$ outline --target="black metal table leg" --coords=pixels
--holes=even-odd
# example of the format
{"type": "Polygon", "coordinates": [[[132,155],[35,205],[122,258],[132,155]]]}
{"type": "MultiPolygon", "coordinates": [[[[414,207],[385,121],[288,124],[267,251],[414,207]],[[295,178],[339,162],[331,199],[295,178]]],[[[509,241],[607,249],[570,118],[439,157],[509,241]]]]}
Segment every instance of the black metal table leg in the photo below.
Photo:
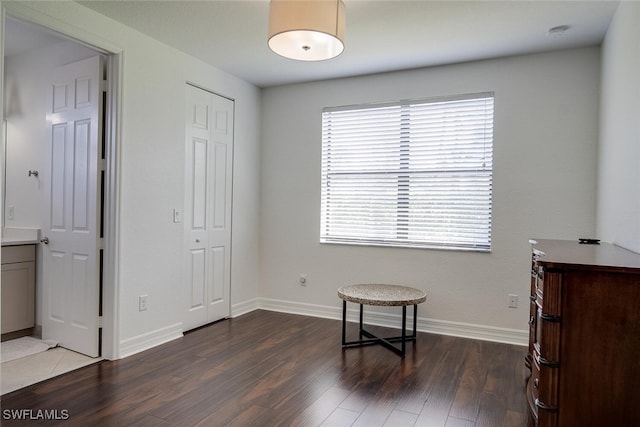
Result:
{"type": "Polygon", "coordinates": [[[402,330],[401,351],[403,357],[405,353],[406,341],[406,306],[402,306],[402,330]]]}
{"type": "Polygon", "coordinates": [[[363,304],[360,304],[359,320],[359,336],[361,340],[362,338],[363,332],[362,334],[363,328],[363,304]]]}
{"type": "Polygon", "coordinates": [[[346,300],[343,300],[342,344],[343,348],[360,346],[376,344],[380,344],[401,356],[404,357],[406,350],[406,342],[411,341],[415,342],[417,337],[417,305],[414,305],[413,331],[411,335],[407,335],[406,326],[406,306],[402,306],[402,316],[401,335],[392,337],[379,337],[364,329],[363,318],[363,304],[360,304],[359,321],[358,325],[360,338],[358,341],[346,342],[346,300]],[[400,349],[392,344],[400,341],[400,349]],[[368,339],[362,339],[363,335],[368,339]]]}
{"type": "Polygon", "coordinates": [[[346,344],[346,304],[346,300],[344,300],[343,303],[343,307],[342,326],[342,345],[345,346],[346,344]]]}

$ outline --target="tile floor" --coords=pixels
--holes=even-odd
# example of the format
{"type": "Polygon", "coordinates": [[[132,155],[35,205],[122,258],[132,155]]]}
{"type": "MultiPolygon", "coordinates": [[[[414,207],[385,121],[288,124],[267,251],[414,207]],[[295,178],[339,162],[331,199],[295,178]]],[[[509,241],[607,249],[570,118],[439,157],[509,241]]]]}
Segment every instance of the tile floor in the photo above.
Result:
{"type": "Polygon", "coordinates": [[[61,347],[56,347],[40,353],[13,360],[0,364],[0,394],[5,394],[10,392],[47,379],[76,369],[97,362],[101,358],[92,358],[61,347]]]}

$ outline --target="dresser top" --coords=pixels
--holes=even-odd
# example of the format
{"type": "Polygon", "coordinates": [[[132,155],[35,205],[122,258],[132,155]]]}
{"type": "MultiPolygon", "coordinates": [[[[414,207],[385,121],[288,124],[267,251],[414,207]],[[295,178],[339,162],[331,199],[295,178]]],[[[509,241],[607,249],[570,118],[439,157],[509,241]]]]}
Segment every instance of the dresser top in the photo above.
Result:
{"type": "Polygon", "coordinates": [[[592,244],[581,244],[577,241],[538,239],[533,239],[531,241],[533,250],[541,253],[537,263],[547,268],[573,268],[577,267],[596,270],[628,272],[636,274],[640,273],[640,254],[628,250],[608,243],[592,244]]]}

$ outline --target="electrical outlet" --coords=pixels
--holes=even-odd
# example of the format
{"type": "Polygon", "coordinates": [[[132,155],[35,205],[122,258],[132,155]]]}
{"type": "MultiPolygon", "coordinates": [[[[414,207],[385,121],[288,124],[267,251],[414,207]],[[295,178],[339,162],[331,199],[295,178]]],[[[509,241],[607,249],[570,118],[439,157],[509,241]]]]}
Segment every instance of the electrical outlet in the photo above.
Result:
{"type": "Polygon", "coordinates": [[[514,294],[509,294],[508,297],[508,307],[511,308],[517,308],[518,306],[518,295],[514,294]]]}
{"type": "Polygon", "coordinates": [[[148,295],[140,295],[139,298],[139,311],[146,311],[147,309],[148,299],[148,295]]]}
{"type": "Polygon", "coordinates": [[[301,286],[306,286],[307,284],[307,274],[300,274],[299,278],[299,282],[301,286]]]}
{"type": "Polygon", "coordinates": [[[8,208],[8,212],[7,219],[10,220],[14,220],[14,206],[9,206],[8,208]]]}

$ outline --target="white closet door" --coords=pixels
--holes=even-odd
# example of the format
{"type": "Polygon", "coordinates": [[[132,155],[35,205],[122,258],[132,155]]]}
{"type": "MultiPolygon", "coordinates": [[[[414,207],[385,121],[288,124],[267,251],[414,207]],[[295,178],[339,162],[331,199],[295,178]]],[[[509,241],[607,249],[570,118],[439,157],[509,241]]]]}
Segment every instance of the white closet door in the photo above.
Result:
{"type": "Polygon", "coordinates": [[[234,105],[233,101],[187,84],[186,119],[185,210],[184,214],[185,232],[185,273],[186,315],[184,321],[185,331],[226,317],[230,311],[230,266],[232,162],[234,105]]]}

